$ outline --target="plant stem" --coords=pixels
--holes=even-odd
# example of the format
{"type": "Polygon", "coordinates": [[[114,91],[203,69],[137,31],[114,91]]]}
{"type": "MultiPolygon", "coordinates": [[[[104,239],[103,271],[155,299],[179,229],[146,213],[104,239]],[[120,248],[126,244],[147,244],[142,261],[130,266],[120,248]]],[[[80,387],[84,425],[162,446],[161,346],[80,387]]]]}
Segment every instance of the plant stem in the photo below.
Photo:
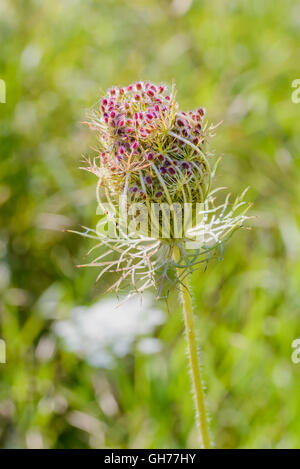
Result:
{"type": "MultiPolygon", "coordinates": [[[[199,358],[198,354],[193,313],[192,300],[188,281],[186,275],[185,278],[181,278],[180,285],[180,291],[182,300],[185,326],[187,343],[188,347],[189,365],[190,365],[196,409],[196,416],[199,427],[201,439],[201,444],[203,449],[210,449],[211,445],[209,433],[207,415],[205,401],[205,395],[201,375],[199,358]]],[[[178,247],[174,245],[173,254],[174,262],[178,264],[180,261],[180,251],[178,247]]],[[[183,272],[181,268],[177,267],[178,277],[182,277],[183,272]]]]}

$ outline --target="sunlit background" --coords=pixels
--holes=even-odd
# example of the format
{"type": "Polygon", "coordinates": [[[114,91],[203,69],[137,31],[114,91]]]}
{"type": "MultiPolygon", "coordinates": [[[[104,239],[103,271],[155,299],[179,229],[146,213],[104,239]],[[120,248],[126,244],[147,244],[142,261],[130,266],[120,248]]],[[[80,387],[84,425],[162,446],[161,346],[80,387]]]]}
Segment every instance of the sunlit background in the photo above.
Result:
{"type": "Polygon", "coordinates": [[[300,105],[292,102],[292,80],[299,78],[300,3],[289,0],[240,1],[228,0],[0,0],[0,76],[7,84],[6,104],[0,104],[0,339],[6,340],[6,364],[0,364],[0,447],[6,448],[195,448],[199,445],[186,358],[181,311],[174,295],[166,302],[147,296],[142,304],[134,301],[115,310],[116,298],[103,295],[111,280],[108,275],[97,285],[95,269],[77,269],[91,245],[86,239],[62,231],[82,225],[94,227],[96,220],[95,179],[79,169],[81,154],[88,154],[94,138],[81,123],[86,112],[110,85],[125,85],[140,79],[177,84],[179,105],[184,109],[205,106],[210,122],[223,122],[214,141],[215,156],[223,155],[214,186],[227,186],[234,195],[251,186],[246,199],[254,201],[252,229],[237,232],[226,247],[223,262],[215,262],[192,276],[198,336],[201,345],[212,430],[217,448],[300,448],[300,365],[291,362],[292,341],[300,335],[300,230],[300,186],[299,181],[300,105]]]}

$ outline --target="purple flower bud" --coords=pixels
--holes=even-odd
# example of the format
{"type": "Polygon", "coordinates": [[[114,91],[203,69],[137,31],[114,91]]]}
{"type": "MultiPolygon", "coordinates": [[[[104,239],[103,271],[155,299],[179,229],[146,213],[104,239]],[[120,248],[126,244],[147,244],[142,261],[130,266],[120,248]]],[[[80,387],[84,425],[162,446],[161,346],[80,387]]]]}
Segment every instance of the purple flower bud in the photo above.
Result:
{"type": "Polygon", "coordinates": [[[145,179],[146,183],[150,185],[151,183],[152,185],[152,180],[151,176],[146,176],[145,179]]]}
{"type": "Polygon", "coordinates": [[[162,197],[163,193],[160,191],[158,191],[155,195],[156,198],[158,198],[162,197]]]}
{"type": "Polygon", "coordinates": [[[170,167],[168,169],[169,174],[174,175],[176,172],[174,168],[170,167]]]}
{"type": "Polygon", "coordinates": [[[190,168],[190,164],[188,162],[184,161],[181,163],[181,167],[184,169],[189,169],[190,168]]]}
{"type": "Polygon", "coordinates": [[[132,145],[132,149],[135,150],[137,149],[139,145],[137,141],[135,141],[132,145]]]}
{"type": "Polygon", "coordinates": [[[148,152],[147,158],[149,161],[153,160],[154,156],[154,155],[151,151],[149,154],[148,152]]]}
{"type": "Polygon", "coordinates": [[[100,156],[100,158],[103,164],[106,164],[107,162],[107,158],[105,153],[103,152],[100,156]]]}
{"type": "Polygon", "coordinates": [[[159,170],[162,174],[166,174],[167,171],[165,167],[163,166],[162,165],[159,169],[159,170]]]}

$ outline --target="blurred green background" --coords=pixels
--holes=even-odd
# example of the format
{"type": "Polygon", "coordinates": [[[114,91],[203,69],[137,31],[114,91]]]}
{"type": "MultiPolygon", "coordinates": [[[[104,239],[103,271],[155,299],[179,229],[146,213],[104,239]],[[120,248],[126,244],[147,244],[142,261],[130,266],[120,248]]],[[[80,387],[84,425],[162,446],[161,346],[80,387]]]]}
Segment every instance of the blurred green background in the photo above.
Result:
{"type": "Polygon", "coordinates": [[[152,355],[142,354],[133,346],[126,356],[117,358],[110,369],[95,367],[66,348],[65,343],[54,334],[53,325],[60,319],[69,317],[74,307],[91,305],[100,300],[110,281],[109,275],[95,285],[96,272],[92,269],[76,269],[91,245],[88,240],[62,231],[67,227],[77,228],[81,224],[94,227],[96,219],[95,182],[93,176],[79,170],[81,154],[87,154],[94,137],[80,124],[86,113],[107,87],[143,79],[177,84],[181,108],[206,107],[210,122],[223,122],[213,143],[216,155],[223,155],[214,186],[228,186],[234,195],[250,185],[247,199],[254,201],[252,230],[237,232],[226,247],[223,261],[210,264],[206,272],[195,273],[192,278],[197,325],[202,352],[212,430],[216,446],[224,448],[300,448],[300,366],[291,362],[292,341],[300,335],[300,242],[300,186],[299,182],[300,106],[291,102],[291,82],[299,77],[300,3],[289,0],[240,1],[226,0],[0,0],[0,76],[7,84],[7,104],[0,104],[0,337],[6,341],[8,363],[0,365],[0,447],[5,448],[196,448],[198,444],[186,357],[181,312],[174,296],[159,305],[167,314],[167,321],[151,334],[162,342],[161,351],[152,355]]]}

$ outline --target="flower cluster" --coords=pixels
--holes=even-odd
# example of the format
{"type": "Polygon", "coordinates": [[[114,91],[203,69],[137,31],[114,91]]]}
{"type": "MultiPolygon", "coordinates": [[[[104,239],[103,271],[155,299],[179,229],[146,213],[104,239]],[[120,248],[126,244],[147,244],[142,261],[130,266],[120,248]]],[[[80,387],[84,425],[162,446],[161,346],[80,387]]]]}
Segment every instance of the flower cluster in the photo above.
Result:
{"type": "Polygon", "coordinates": [[[103,186],[109,186],[111,192],[117,195],[125,192],[134,201],[148,200],[174,202],[203,202],[208,192],[210,181],[210,171],[203,148],[206,137],[206,126],[203,121],[206,112],[201,107],[194,111],[184,112],[178,110],[175,89],[168,93],[167,87],[163,85],[157,86],[149,82],[138,82],[125,87],[114,87],[102,98],[97,108],[93,113],[89,122],[90,127],[97,132],[99,144],[98,162],[87,168],[99,176],[103,186]]]}
{"type": "Polygon", "coordinates": [[[107,92],[90,116],[88,124],[97,134],[99,146],[97,150],[97,156],[83,168],[98,176],[97,195],[101,216],[96,230],[88,230],[82,235],[97,241],[91,252],[99,248],[102,252],[88,265],[101,268],[98,279],[107,272],[117,273],[117,281],[108,289],[117,291],[127,279],[135,292],[142,292],[148,288],[158,286],[158,293],[161,297],[164,284],[170,283],[175,265],[183,274],[175,280],[179,282],[198,265],[205,263],[215,255],[219,257],[223,243],[247,218],[246,213],[249,207],[243,200],[244,193],[232,203],[226,198],[224,203],[215,203],[215,194],[218,190],[210,191],[212,173],[208,162],[206,144],[207,138],[213,135],[214,126],[208,127],[204,120],[205,112],[202,107],[189,112],[180,111],[176,99],[175,87],[169,93],[166,85],[157,86],[149,82],[137,82],[127,87],[114,87],[107,92]],[[145,231],[124,227],[119,215],[129,213],[131,208],[138,206],[138,211],[131,215],[132,219],[146,220],[145,231]],[[181,222],[181,213],[174,210],[174,205],[181,207],[188,205],[192,207],[191,215],[184,216],[183,230],[179,234],[177,229],[181,222]],[[168,219],[166,205],[172,207],[169,230],[165,229],[164,220],[168,219]],[[117,239],[106,230],[110,221],[117,230],[117,239]],[[148,214],[158,231],[149,234],[148,214]],[[174,262],[174,248],[180,252],[180,264],[174,262]],[[161,207],[160,215],[153,214],[153,205],[161,207]],[[146,215],[142,214],[141,204],[136,202],[141,202],[146,215]]]}

